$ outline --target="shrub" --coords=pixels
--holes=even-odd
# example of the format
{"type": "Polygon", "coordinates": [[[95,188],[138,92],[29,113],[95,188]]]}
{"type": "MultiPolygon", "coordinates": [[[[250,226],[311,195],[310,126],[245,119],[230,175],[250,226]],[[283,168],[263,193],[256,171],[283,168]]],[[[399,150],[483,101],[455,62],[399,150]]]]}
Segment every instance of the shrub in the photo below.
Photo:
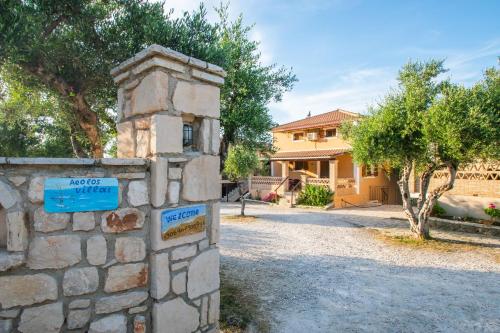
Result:
{"type": "Polygon", "coordinates": [[[493,219],[496,218],[500,218],[500,209],[496,208],[495,204],[491,203],[490,203],[488,207],[484,209],[484,212],[488,215],[493,219]]]}
{"type": "Polygon", "coordinates": [[[304,190],[298,195],[297,203],[302,205],[317,206],[324,206],[328,204],[332,201],[332,195],[334,194],[330,189],[323,186],[309,185],[305,186],[304,190]]]}
{"type": "Polygon", "coordinates": [[[446,212],[444,208],[440,206],[438,202],[436,202],[432,209],[431,213],[431,217],[432,216],[440,217],[446,215],[446,212]]]}

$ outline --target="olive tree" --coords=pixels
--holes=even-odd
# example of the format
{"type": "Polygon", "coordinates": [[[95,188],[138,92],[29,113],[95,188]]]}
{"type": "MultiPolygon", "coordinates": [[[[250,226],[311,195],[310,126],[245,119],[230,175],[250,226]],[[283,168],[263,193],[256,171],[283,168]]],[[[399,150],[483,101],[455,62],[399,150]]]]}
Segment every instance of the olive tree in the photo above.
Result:
{"type": "Polygon", "coordinates": [[[357,163],[383,165],[388,169],[400,171],[398,184],[401,191],[404,211],[409,221],[411,230],[416,237],[422,239],[430,239],[428,218],[433,206],[442,195],[453,188],[457,171],[460,166],[483,159],[498,158],[500,154],[500,73],[496,68],[486,71],[484,79],[470,88],[451,83],[447,80],[438,80],[439,75],[445,72],[442,61],[430,61],[425,63],[409,62],[399,72],[397,89],[388,94],[378,106],[370,110],[370,115],[357,124],[347,125],[345,129],[353,147],[353,156],[357,163]],[[419,178],[419,196],[415,207],[411,205],[409,182],[412,173],[419,178]],[[448,175],[445,182],[431,189],[429,185],[435,171],[445,169],[448,175]]]}
{"type": "Polygon", "coordinates": [[[240,196],[241,208],[241,215],[244,216],[245,202],[243,185],[245,179],[253,173],[259,166],[259,160],[256,151],[243,145],[237,145],[229,147],[228,155],[224,165],[224,172],[230,180],[237,182],[240,196]]]}

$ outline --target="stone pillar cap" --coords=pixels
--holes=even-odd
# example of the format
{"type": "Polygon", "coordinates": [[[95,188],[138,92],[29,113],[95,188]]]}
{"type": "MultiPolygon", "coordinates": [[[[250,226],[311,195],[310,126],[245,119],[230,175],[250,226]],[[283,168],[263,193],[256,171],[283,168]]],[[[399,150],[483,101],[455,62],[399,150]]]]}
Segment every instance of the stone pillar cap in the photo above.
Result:
{"type": "Polygon", "coordinates": [[[188,65],[223,78],[226,76],[226,72],[221,67],[193,57],[188,56],[174,50],[155,44],[153,44],[122,63],[110,71],[111,76],[117,81],[116,78],[133,67],[134,67],[148,59],[157,56],[163,58],[165,58],[188,65]]]}

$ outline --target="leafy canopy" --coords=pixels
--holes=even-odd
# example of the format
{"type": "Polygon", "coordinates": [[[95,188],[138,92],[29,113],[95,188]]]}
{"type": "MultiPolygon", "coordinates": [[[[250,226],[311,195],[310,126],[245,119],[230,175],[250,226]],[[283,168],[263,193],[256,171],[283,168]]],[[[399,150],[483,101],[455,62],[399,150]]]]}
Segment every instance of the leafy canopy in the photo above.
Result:
{"type": "MultiPolygon", "coordinates": [[[[19,84],[26,85],[19,90],[36,90],[41,96],[49,95],[58,100],[47,113],[67,118],[67,122],[63,122],[64,130],[53,132],[56,140],[70,142],[68,135],[86,155],[102,153],[102,148],[112,140],[115,134],[116,88],[108,72],[115,66],[151,44],[159,44],[189,55],[220,65],[229,73],[221,92],[221,120],[223,136],[223,155],[231,143],[243,143],[252,147],[267,147],[272,143],[268,131],[273,125],[267,105],[271,100],[280,100],[283,92],[292,88],[295,76],[287,69],[261,65],[258,43],[249,39],[250,27],[243,25],[241,16],[234,22],[227,21],[227,6],[222,6],[218,9],[220,20],[214,23],[208,22],[203,4],[192,13],[185,12],[181,18],[172,19],[171,12],[165,12],[162,3],[137,0],[117,0],[101,1],[79,0],[62,1],[56,0],[6,0],[0,2],[0,65],[10,77],[16,77],[19,84]]],[[[30,95],[13,92],[19,86],[11,84],[9,91],[27,100],[30,95]]],[[[23,115],[31,114],[31,109],[17,109],[23,115]]]]}
{"type": "Polygon", "coordinates": [[[429,165],[439,166],[446,162],[458,168],[458,164],[471,162],[479,158],[493,158],[499,156],[500,123],[500,72],[494,68],[485,72],[485,78],[470,89],[447,81],[438,81],[438,76],[445,72],[442,61],[430,61],[426,63],[411,62],[404,66],[398,77],[399,87],[393,91],[358,124],[347,124],[345,130],[353,145],[353,154],[356,161],[365,164],[376,164],[399,168],[412,162],[419,170],[429,165]]]}
{"type": "Polygon", "coordinates": [[[236,145],[230,147],[226,161],[224,167],[224,172],[230,180],[237,181],[247,177],[255,171],[259,166],[259,160],[255,150],[249,148],[242,145],[236,145]]]}

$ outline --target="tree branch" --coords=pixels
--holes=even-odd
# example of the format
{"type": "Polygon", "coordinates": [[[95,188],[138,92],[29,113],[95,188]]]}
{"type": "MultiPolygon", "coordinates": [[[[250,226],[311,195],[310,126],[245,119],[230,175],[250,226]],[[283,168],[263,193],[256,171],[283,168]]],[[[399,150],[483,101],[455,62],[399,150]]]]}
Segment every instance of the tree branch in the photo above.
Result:
{"type": "Polygon", "coordinates": [[[47,27],[44,31],[42,36],[43,36],[44,39],[46,39],[63,21],[67,19],[67,17],[66,15],[62,15],[60,16],[48,26],[47,27]]]}
{"type": "Polygon", "coordinates": [[[402,172],[401,178],[398,182],[402,196],[403,205],[403,209],[408,218],[410,222],[411,228],[413,231],[416,227],[416,216],[411,205],[411,201],[409,187],[409,179],[412,169],[412,162],[407,161],[404,166],[402,172]]]}

